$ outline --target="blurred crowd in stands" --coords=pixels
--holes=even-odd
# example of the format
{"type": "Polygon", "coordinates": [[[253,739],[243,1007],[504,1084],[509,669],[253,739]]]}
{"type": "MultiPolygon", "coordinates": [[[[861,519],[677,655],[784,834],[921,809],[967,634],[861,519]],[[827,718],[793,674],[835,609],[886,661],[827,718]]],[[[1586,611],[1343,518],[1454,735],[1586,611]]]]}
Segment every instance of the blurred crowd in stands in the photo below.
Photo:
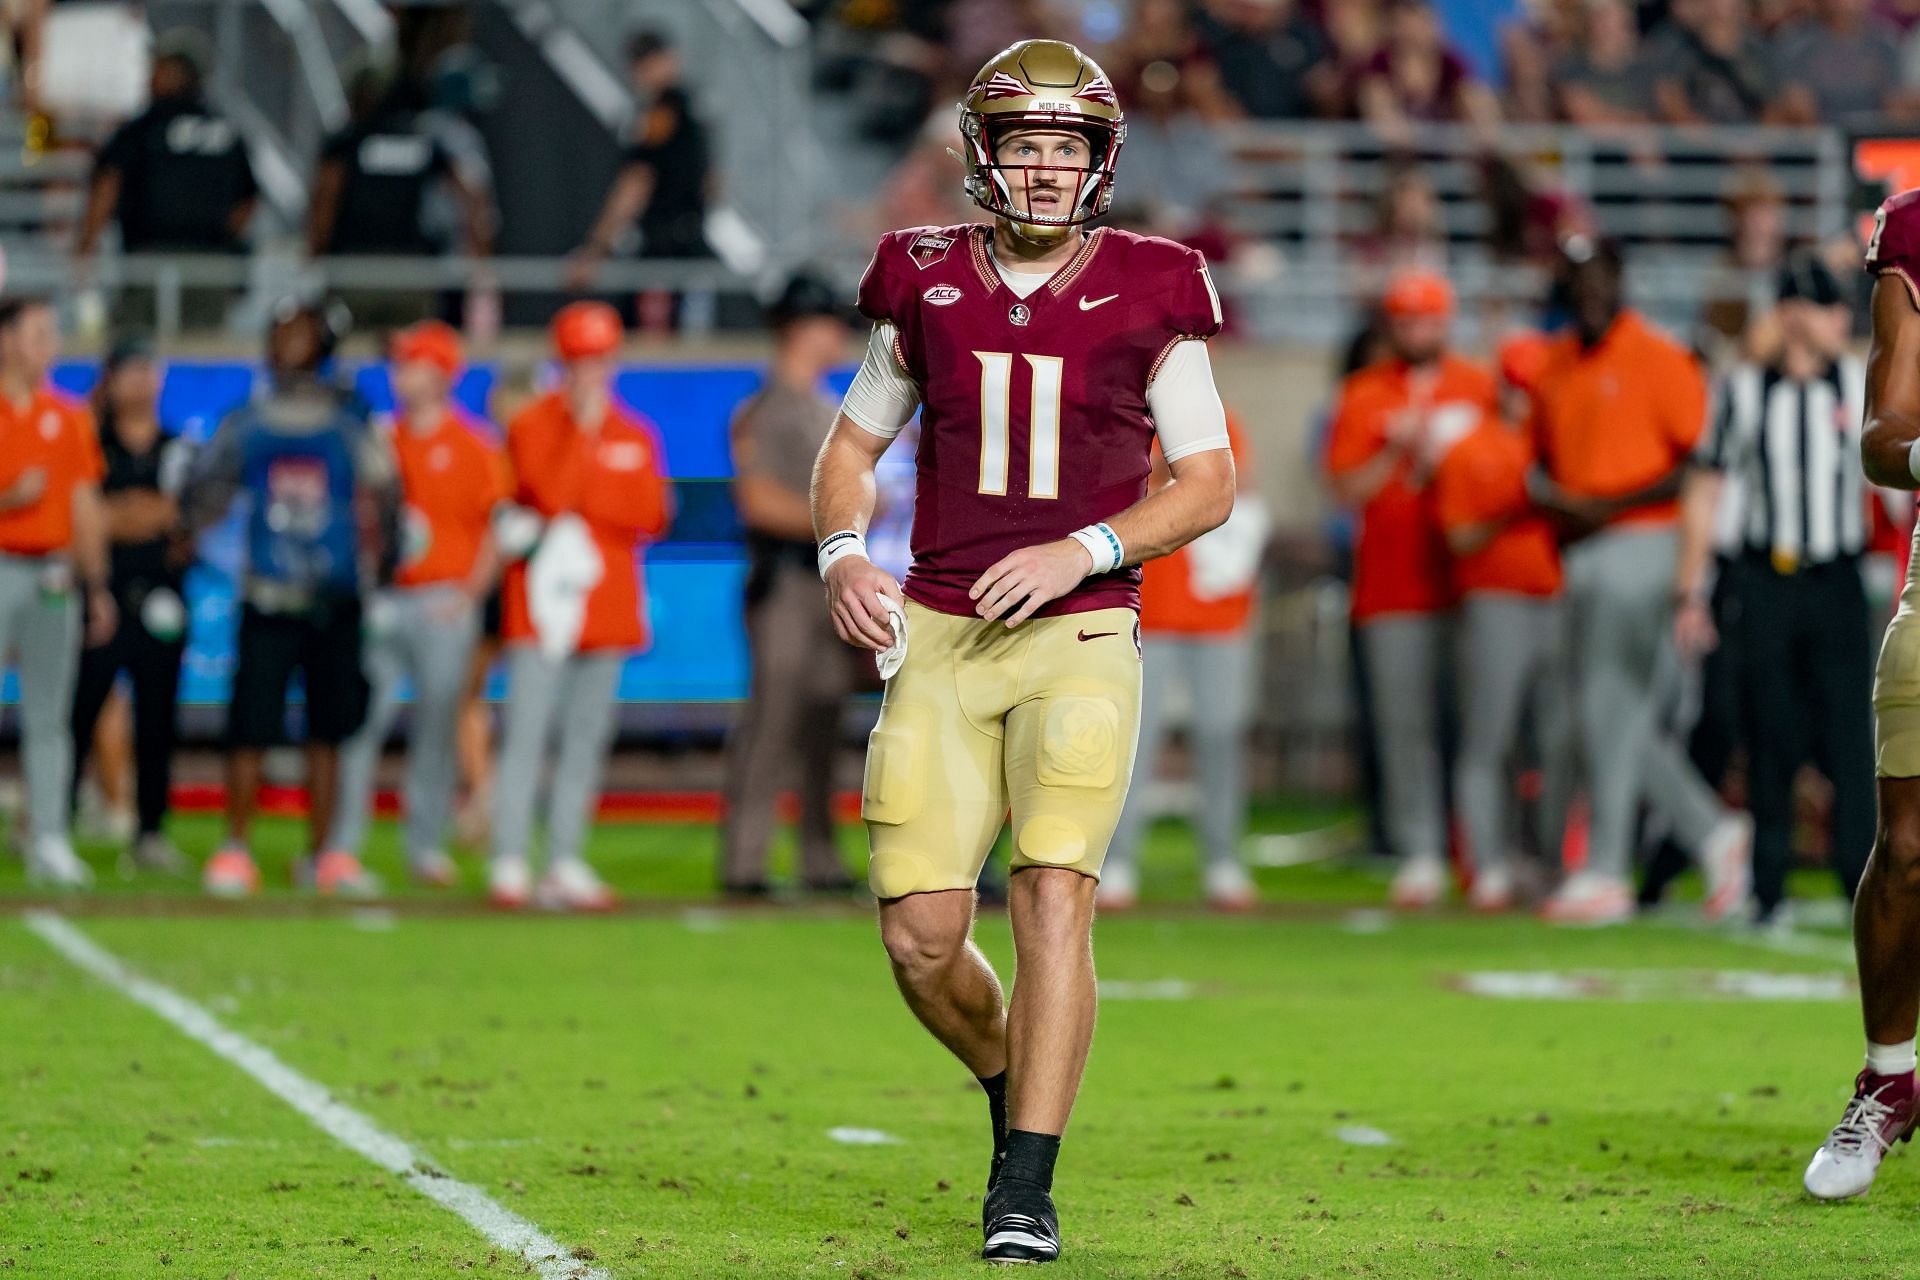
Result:
{"type": "Polygon", "coordinates": [[[1082,43],[1097,54],[1129,104],[1165,97],[1176,112],[1208,121],[1333,119],[1364,120],[1393,131],[1413,122],[1572,122],[1596,126],[1705,123],[1853,124],[1914,117],[1920,110],[1920,5],[1910,0],[1520,0],[1492,5],[1413,0],[1142,0],[1132,4],[1028,0],[819,0],[803,6],[843,52],[838,75],[865,88],[871,128],[904,139],[927,113],[945,103],[985,57],[1016,39],[1041,34],[1082,43]]]}

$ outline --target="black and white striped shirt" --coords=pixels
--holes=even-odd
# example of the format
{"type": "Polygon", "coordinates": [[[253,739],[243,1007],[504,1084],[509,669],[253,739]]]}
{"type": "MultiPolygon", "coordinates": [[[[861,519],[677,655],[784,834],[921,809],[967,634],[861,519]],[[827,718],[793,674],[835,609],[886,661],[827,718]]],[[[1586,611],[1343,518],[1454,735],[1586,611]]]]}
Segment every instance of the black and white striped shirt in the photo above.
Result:
{"type": "Polygon", "coordinates": [[[1717,380],[1712,425],[1701,447],[1700,462],[1725,474],[1728,484],[1723,499],[1720,550],[1725,553],[1753,552],[1768,556],[1783,571],[1861,554],[1868,538],[1867,489],[1859,458],[1864,418],[1864,366],[1849,354],[1809,381],[1794,381],[1776,366],[1743,363],[1717,380]]]}

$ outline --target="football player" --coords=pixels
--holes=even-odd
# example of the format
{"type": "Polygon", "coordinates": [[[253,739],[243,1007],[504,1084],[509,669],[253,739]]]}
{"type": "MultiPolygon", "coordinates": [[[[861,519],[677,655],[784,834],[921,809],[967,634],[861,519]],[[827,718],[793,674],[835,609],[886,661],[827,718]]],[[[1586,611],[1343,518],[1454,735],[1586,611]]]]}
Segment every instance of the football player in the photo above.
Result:
{"type": "MultiPolygon", "coordinates": [[[[1866,1041],[1866,1060],[1840,1122],[1814,1155],[1803,1177],[1807,1191],[1825,1200],[1865,1193],[1893,1142],[1909,1138],[1916,1124],[1915,1033],[1920,1004],[1920,577],[1911,566],[1898,609],[1885,635],[1874,686],[1878,820],[1872,852],[1856,895],[1854,933],[1866,1041]]],[[[1874,282],[1862,457],[1867,481],[1892,488],[1920,489],[1920,189],[1891,198],[1880,208],[1866,260],[1874,282]]]]}
{"type": "Polygon", "coordinates": [[[1233,504],[1234,464],[1204,341],[1221,328],[1220,306],[1201,255],[1169,241],[1083,224],[1107,211],[1126,125],[1108,76],[1070,44],[1028,40],[989,60],[960,104],[967,191],[992,223],[904,230],[884,237],[860,285],[859,308],[874,324],[866,357],[817,462],[811,499],[822,574],[838,634],[881,655],[888,692],[869,745],[863,800],[882,935],[900,991],[919,1020],[983,1082],[995,1142],[983,1212],[984,1256],[994,1262],[1050,1262],[1061,1248],[1051,1190],[1054,1161],[1081,1079],[1096,1014],[1090,935],[1096,881],[1131,778],[1140,692],[1136,567],[1223,523],[1233,504]],[[904,588],[865,555],[876,461],[918,408],[921,414],[911,566],[904,588]],[[1010,912],[1020,977],[1011,1005],[971,936],[977,876],[1009,809],[1013,844],[1010,912]],[[1156,434],[1174,479],[1148,496],[1150,453],[1156,434]]]}

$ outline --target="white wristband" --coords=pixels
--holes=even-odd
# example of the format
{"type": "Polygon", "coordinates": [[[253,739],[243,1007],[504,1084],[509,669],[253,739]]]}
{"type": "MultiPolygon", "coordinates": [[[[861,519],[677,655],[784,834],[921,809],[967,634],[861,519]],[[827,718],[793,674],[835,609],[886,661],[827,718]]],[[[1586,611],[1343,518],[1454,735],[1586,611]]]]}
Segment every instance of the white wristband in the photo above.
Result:
{"type": "Polygon", "coordinates": [[[1916,481],[1920,481],[1920,438],[1917,438],[1909,448],[1908,461],[1909,471],[1916,481]]]}
{"type": "Polygon", "coordinates": [[[851,556],[869,558],[864,536],[857,531],[848,529],[831,534],[821,541],[817,554],[817,563],[820,576],[824,579],[830,566],[838,560],[851,556]]]}
{"type": "Polygon", "coordinates": [[[1110,526],[1103,522],[1094,524],[1073,532],[1069,536],[1083,546],[1089,553],[1092,563],[1090,576],[1108,573],[1120,567],[1124,559],[1124,550],[1121,542],[1110,526]]]}

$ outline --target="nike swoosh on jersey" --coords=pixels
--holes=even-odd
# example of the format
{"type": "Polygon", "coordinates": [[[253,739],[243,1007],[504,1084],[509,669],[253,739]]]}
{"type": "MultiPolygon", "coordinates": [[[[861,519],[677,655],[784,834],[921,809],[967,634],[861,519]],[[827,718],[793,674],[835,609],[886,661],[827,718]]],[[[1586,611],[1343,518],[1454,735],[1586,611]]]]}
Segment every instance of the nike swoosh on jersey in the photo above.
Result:
{"type": "Polygon", "coordinates": [[[1090,300],[1083,295],[1078,301],[1079,310],[1089,311],[1119,297],[1118,293],[1090,300]]]}
{"type": "Polygon", "coordinates": [[[1084,642],[1099,638],[1114,636],[1119,633],[1114,631],[1089,633],[1082,630],[1077,633],[1079,641],[1084,642]]]}

